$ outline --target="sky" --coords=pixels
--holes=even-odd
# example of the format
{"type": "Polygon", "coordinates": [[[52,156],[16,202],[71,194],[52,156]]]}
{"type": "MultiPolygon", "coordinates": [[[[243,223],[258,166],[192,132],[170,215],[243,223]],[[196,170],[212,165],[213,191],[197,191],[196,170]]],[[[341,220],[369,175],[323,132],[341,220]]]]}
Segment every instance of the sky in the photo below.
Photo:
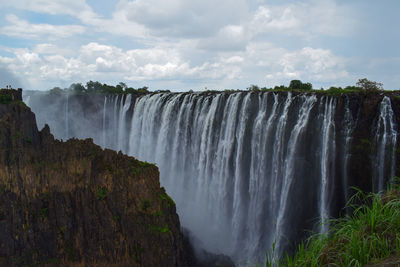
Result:
{"type": "Polygon", "coordinates": [[[122,81],[133,88],[147,86],[152,90],[164,90],[179,91],[213,89],[245,89],[253,84],[262,87],[272,87],[276,85],[287,85],[294,79],[312,83],[314,88],[354,85],[361,77],[383,83],[385,89],[395,90],[400,89],[400,31],[399,22],[400,0],[220,0],[11,0],[0,0],[0,88],[9,85],[31,90],[47,90],[57,86],[64,88],[73,83],[85,83],[90,80],[114,85],[122,81]]]}

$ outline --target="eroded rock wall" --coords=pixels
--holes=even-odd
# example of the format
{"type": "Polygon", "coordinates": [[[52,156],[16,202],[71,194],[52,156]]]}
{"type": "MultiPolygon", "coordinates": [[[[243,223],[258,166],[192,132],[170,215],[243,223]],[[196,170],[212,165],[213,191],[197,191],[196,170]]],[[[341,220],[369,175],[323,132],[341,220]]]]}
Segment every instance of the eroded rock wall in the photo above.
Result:
{"type": "Polygon", "coordinates": [[[178,216],[173,201],[160,186],[158,170],[156,166],[110,150],[103,150],[89,139],[83,141],[72,139],[67,142],[56,141],[51,134],[48,126],[39,132],[36,125],[35,116],[22,101],[20,92],[7,92],[2,91],[1,95],[13,95],[0,104],[0,266],[14,266],[35,264],[97,266],[189,266],[188,255],[185,249],[178,216]]]}

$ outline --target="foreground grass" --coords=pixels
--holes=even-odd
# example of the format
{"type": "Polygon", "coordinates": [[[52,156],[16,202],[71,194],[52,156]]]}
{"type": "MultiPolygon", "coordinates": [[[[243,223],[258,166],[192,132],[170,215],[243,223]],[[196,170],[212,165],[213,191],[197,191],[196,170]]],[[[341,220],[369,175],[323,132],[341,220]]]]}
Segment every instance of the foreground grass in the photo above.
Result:
{"type": "MultiPolygon", "coordinates": [[[[361,205],[351,205],[354,210],[353,214],[344,218],[333,220],[330,223],[332,227],[329,235],[315,235],[299,246],[293,257],[288,256],[280,262],[279,266],[305,266],[309,267],[316,266],[362,266],[366,264],[371,264],[378,263],[387,258],[400,258],[400,185],[393,185],[384,195],[374,194],[366,194],[359,192],[353,197],[350,203],[364,203],[361,205]]],[[[277,265],[267,260],[267,266],[273,266],[277,265]]]]}

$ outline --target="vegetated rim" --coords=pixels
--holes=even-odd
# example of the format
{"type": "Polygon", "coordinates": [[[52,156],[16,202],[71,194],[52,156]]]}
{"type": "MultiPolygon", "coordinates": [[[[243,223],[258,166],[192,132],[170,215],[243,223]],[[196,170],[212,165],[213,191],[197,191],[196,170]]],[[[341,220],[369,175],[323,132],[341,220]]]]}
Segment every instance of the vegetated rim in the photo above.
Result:
{"type": "Polygon", "coordinates": [[[366,264],[382,263],[385,259],[397,260],[396,263],[400,263],[400,178],[396,178],[396,181],[389,186],[386,193],[365,193],[355,187],[356,192],[345,207],[353,211],[353,213],[343,218],[329,220],[328,222],[331,227],[329,234],[315,234],[299,245],[294,255],[290,257],[287,253],[284,258],[277,261],[270,256],[274,254],[267,252],[267,257],[266,266],[362,266],[366,264]]]}

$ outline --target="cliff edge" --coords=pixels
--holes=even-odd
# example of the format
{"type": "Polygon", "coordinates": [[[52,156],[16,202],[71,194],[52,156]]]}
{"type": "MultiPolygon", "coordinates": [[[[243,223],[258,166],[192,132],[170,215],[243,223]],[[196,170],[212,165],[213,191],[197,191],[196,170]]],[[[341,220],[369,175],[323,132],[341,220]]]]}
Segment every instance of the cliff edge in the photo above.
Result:
{"type": "Polygon", "coordinates": [[[103,150],[89,139],[83,140],[72,139],[66,142],[55,140],[46,124],[42,131],[38,131],[34,113],[22,102],[21,91],[9,90],[0,90],[0,266],[40,265],[99,266],[190,266],[174,202],[160,186],[158,170],[156,166],[110,150],[103,150]]]}

